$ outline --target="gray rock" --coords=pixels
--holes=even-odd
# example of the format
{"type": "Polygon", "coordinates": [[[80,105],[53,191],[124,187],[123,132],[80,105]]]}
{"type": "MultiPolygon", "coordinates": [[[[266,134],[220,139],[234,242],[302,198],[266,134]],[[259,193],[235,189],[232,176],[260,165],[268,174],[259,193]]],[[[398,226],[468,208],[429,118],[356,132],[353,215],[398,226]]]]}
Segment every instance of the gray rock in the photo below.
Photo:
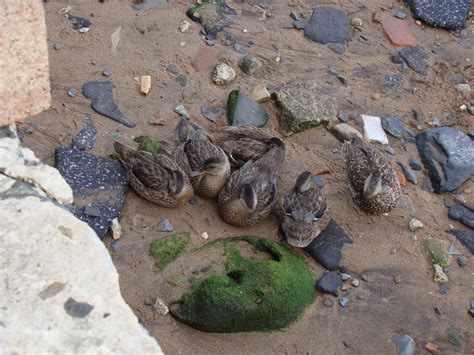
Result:
{"type": "Polygon", "coordinates": [[[186,13],[192,20],[200,23],[204,30],[208,39],[215,39],[218,33],[233,24],[237,17],[237,12],[223,1],[215,2],[205,2],[197,6],[193,6],[188,9],[186,13]]]}
{"type": "Polygon", "coordinates": [[[402,138],[405,127],[404,123],[402,122],[400,118],[392,116],[387,116],[389,117],[384,117],[382,120],[382,126],[385,131],[391,135],[397,138],[402,138]]]}
{"type": "Polygon", "coordinates": [[[398,88],[402,85],[403,81],[403,76],[400,74],[389,74],[384,76],[384,85],[391,88],[398,88]]]}
{"type": "Polygon", "coordinates": [[[60,50],[64,49],[64,45],[58,42],[57,42],[53,44],[53,48],[56,50],[60,50]]]}
{"type": "Polygon", "coordinates": [[[72,297],[69,297],[67,301],[65,302],[64,307],[66,313],[75,318],[84,318],[89,315],[89,313],[93,310],[94,306],[84,302],[79,302],[75,301],[72,297]]]}
{"type": "Polygon", "coordinates": [[[120,110],[114,100],[113,93],[113,85],[111,81],[106,81],[102,82],[98,81],[91,81],[84,84],[82,88],[82,91],[85,97],[91,99],[91,106],[94,111],[107,117],[128,127],[135,127],[134,123],[129,122],[120,110]]]}
{"type": "Polygon", "coordinates": [[[453,229],[449,229],[447,232],[450,234],[455,236],[458,240],[460,242],[470,251],[473,256],[474,254],[474,230],[453,229]]]}
{"type": "Polygon", "coordinates": [[[240,44],[236,43],[233,46],[233,50],[238,53],[241,53],[242,54],[246,52],[246,50],[244,46],[240,44]]]}
{"type": "Polygon", "coordinates": [[[351,27],[350,22],[346,14],[339,10],[324,6],[319,6],[314,8],[313,13],[304,31],[306,36],[313,41],[323,44],[332,43],[338,43],[346,41],[351,36],[351,27]]]}
{"type": "Polygon", "coordinates": [[[408,3],[410,4],[414,17],[424,22],[430,26],[443,28],[449,30],[453,30],[462,29],[469,12],[471,4],[470,5],[470,0],[445,0],[441,1],[437,0],[409,0],[408,3]]]}
{"type": "Polygon", "coordinates": [[[338,294],[338,288],[342,283],[342,281],[338,273],[334,271],[329,271],[325,273],[324,273],[320,280],[318,282],[316,286],[316,287],[320,292],[335,295],[337,298],[338,294]]]}
{"type": "Polygon", "coordinates": [[[362,140],[363,138],[362,134],[359,131],[348,124],[344,123],[340,123],[342,124],[338,124],[331,127],[330,130],[337,139],[342,142],[350,140],[355,136],[359,136],[362,140]]]}
{"type": "Polygon", "coordinates": [[[414,232],[418,230],[418,229],[422,229],[424,226],[422,222],[417,219],[414,219],[414,218],[410,220],[409,225],[410,231],[414,232]]]}
{"type": "Polygon", "coordinates": [[[461,253],[461,251],[459,249],[454,246],[450,245],[448,249],[448,254],[451,255],[460,255],[461,253]]]}
{"type": "Polygon", "coordinates": [[[394,149],[392,146],[386,146],[384,149],[384,151],[392,155],[395,155],[396,153],[395,147],[394,149]]]}
{"type": "Polygon", "coordinates": [[[31,134],[35,133],[38,129],[38,127],[36,123],[34,122],[30,122],[27,127],[25,131],[27,134],[31,134]]]}
{"type": "Polygon", "coordinates": [[[100,217],[101,215],[100,209],[98,207],[90,205],[86,205],[84,209],[84,214],[93,217],[100,217]]]}
{"type": "Polygon", "coordinates": [[[439,193],[448,191],[452,191],[458,188],[474,174],[474,142],[470,137],[462,132],[450,127],[439,127],[421,133],[416,136],[416,143],[422,161],[429,174],[430,179],[435,192],[439,193]]]}
{"type": "Polygon", "coordinates": [[[406,12],[401,10],[397,10],[396,12],[395,10],[394,17],[401,19],[405,19],[407,18],[407,14],[406,12]]]}
{"type": "Polygon", "coordinates": [[[343,111],[339,111],[337,117],[340,121],[345,123],[346,122],[349,120],[349,114],[348,114],[343,111]]]}
{"type": "Polygon", "coordinates": [[[422,169],[422,165],[416,159],[412,158],[411,157],[409,161],[409,165],[413,170],[417,171],[421,171],[422,169]]]}
{"type": "Polygon", "coordinates": [[[318,188],[323,188],[325,186],[326,182],[324,178],[325,177],[320,176],[316,175],[318,176],[314,176],[313,180],[315,184],[318,188]]]}
{"type": "Polygon", "coordinates": [[[465,256],[460,256],[459,258],[458,256],[457,262],[458,260],[458,264],[460,267],[464,267],[468,265],[468,258],[465,256]]]}
{"type": "Polygon", "coordinates": [[[435,192],[432,186],[431,182],[429,178],[425,176],[422,179],[421,185],[424,190],[430,193],[431,193],[435,192]]]}
{"type": "Polygon", "coordinates": [[[411,168],[411,167],[398,161],[397,163],[402,169],[405,176],[407,180],[408,181],[416,185],[417,184],[418,184],[417,176],[411,168]]]}
{"type": "Polygon", "coordinates": [[[402,49],[399,53],[408,66],[409,68],[422,75],[426,75],[428,71],[428,56],[424,49],[419,46],[409,46],[411,47],[406,47],[402,49]]]}
{"type": "Polygon", "coordinates": [[[474,115],[474,105],[472,105],[468,107],[467,111],[472,115],[474,115]]]}
{"type": "Polygon", "coordinates": [[[465,225],[471,228],[474,228],[474,210],[469,209],[466,205],[462,204],[456,204],[458,205],[454,205],[449,208],[448,217],[452,219],[457,220],[461,222],[465,225]]]}
{"type": "Polygon", "coordinates": [[[290,16],[293,20],[298,21],[300,20],[300,17],[296,11],[291,11],[290,16]]]}
{"type": "Polygon", "coordinates": [[[328,68],[328,72],[329,74],[337,76],[339,74],[339,70],[335,67],[331,66],[328,68]]]}
{"type": "Polygon", "coordinates": [[[77,89],[73,88],[70,88],[67,93],[68,95],[68,96],[72,97],[76,96],[77,92],[77,89]]]}
{"type": "Polygon", "coordinates": [[[179,83],[181,87],[186,87],[187,83],[187,76],[184,74],[180,73],[175,77],[175,81],[179,83]]]}
{"type": "Polygon", "coordinates": [[[185,118],[189,119],[190,117],[190,116],[187,110],[184,106],[185,105],[179,105],[175,107],[174,112],[185,118]]]}
{"type": "Polygon", "coordinates": [[[222,114],[221,110],[219,108],[215,108],[204,106],[201,107],[201,112],[204,117],[212,122],[217,123],[219,120],[222,114]]]}
{"type": "Polygon", "coordinates": [[[438,292],[443,295],[447,294],[447,293],[449,289],[448,285],[445,283],[441,283],[443,284],[440,284],[438,288],[438,292]]]}
{"type": "Polygon", "coordinates": [[[262,63],[258,58],[251,56],[247,56],[249,55],[243,57],[240,61],[241,70],[250,75],[261,69],[262,65],[262,63]]]}
{"type": "Polygon", "coordinates": [[[457,90],[461,92],[466,94],[470,92],[471,92],[471,88],[469,84],[465,83],[461,83],[456,85],[457,90]]]}
{"type": "Polygon", "coordinates": [[[349,85],[348,84],[348,78],[346,76],[340,75],[338,75],[336,76],[339,81],[345,86],[349,85]]]}
{"type": "Polygon", "coordinates": [[[293,24],[294,27],[299,30],[303,30],[305,27],[305,22],[304,22],[300,20],[296,21],[294,21],[293,24]]]}
{"type": "Polygon", "coordinates": [[[87,150],[92,148],[96,142],[97,132],[96,128],[93,123],[92,118],[89,114],[86,114],[85,120],[84,122],[84,126],[74,138],[71,146],[81,150],[87,150]]]}
{"type": "Polygon", "coordinates": [[[119,252],[122,248],[122,242],[121,244],[120,240],[114,240],[111,244],[111,246],[114,251],[115,252],[119,252]]]}
{"type": "Polygon", "coordinates": [[[470,37],[470,33],[469,30],[465,29],[464,29],[460,31],[459,36],[460,34],[460,39],[468,39],[470,37]]]}
{"type": "Polygon", "coordinates": [[[174,229],[169,219],[166,218],[162,220],[159,223],[156,227],[157,231],[162,232],[172,232],[174,229]]]}
{"type": "Polygon", "coordinates": [[[324,306],[328,307],[329,308],[333,307],[334,303],[335,302],[331,299],[327,298],[325,298],[323,302],[324,306]]]}
{"type": "Polygon", "coordinates": [[[170,72],[174,74],[178,74],[179,70],[178,66],[175,64],[170,64],[166,67],[166,71],[170,72]]]}
{"type": "Polygon", "coordinates": [[[106,69],[103,69],[101,74],[106,77],[110,77],[111,74],[109,69],[108,68],[104,68],[106,69]]]}
{"type": "Polygon", "coordinates": [[[347,297],[342,297],[339,299],[339,303],[341,307],[345,307],[349,302],[349,298],[347,297]]]}
{"type": "Polygon", "coordinates": [[[346,273],[342,273],[341,271],[340,276],[343,281],[351,280],[349,279],[351,279],[351,275],[350,275],[346,273]]]}
{"type": "Polygon", "coordinates": [[[415,355],[416,345],[414,341],[410,336],[406,335],[398,335],[392,337],[392,341],[396,344],[397,348],[397,355],[415,355]]]}
{"type": "Polygon", "coordinates": [[[331,119],[336,118],[336,113],[335,98],[321,94],[318,90],[318,85],[307,81],[295,81],[286,85],[274,94],[279,108],[278,116],[280,124],[284,131],[289,135],[311,128],[327,124],[331,119]]]}
{"type": "Polygon", "coordinates": [[[346,47],[344,43],[330,43],[326,46],[330,49],[337,54],[341,54],[341,55],[345,53],[346,47]]]}
{"type": "Polygon", "coordinates": [[[261,127],[268,121],[269,116],[263,106],[257,103],[244,94],[239,90],[232,90],[228,97],[227,106],[227,116],[229,125],[251,125],[261,127]]]}

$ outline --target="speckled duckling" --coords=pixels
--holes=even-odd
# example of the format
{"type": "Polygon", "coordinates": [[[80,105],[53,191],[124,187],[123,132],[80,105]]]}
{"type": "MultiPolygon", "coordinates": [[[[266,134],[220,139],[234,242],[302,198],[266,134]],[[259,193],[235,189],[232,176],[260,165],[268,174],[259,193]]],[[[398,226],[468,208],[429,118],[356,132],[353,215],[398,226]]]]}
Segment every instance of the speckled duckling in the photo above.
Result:
{"type": "Polygon", "coordinates": [[[235,226],[242,227],[253,225],[259,222],[270,214],[278,200],[277,191],[277,172],[284,159],[285,153],[285,146],[283,141],[279,140],[278,145],[271,149],[255,162],[249,160],[239,169],[233,172],[228,181],[220,193],[218,198],[219,212],[223,220],[228,223],[235,226]]]}
{"type": "Polygon", "coordinates": [[[234,167],[239,168],[245,164],[249,160],[255,161],[262,157],[265,153],[273,147],[279,144],[280,139],[275,137],[265,130],[256,126],[242,125],[238,125],[236,126],[228,126],[221,128],[209,134],[209,136],[212,142],[222,148],[227,154],[231,163],[234,167]]]}
{"type": "Polygon", "coordinates": [[[401,194],[401,189],[395,173],[389,162],[384,160],[383,157],[368,144],[358,137],[354,137],[350,142],[346,142],[343,146],[342,151],[345,161],[345,166],[349,188],[353,199],[356,204],[369,215],[379,215],[390,212],[397,204],[401,194]]]}
{"type": "Polygon", "coordinates": [[[193,196],[194,192],[192,186],[188,177],[175,161],[164,155],[158,154],[153,154],[143,151],[137,151],[125,145],[118,142],[114,142],[114,147],[119,156],[119,160],[126,171],[130,185],[143,198],[164,207],[176,207],[185,203],[193,196]]]}
{"type": "Polygon", "coordinates": [[[298,177],[294,186],[282,200],[277,213],[281,219],[281,229],[290,245],[301,248],[308,246],[327,226],[331,218],[329,209],[325,198],[320,189],[314,183],[312,174],[308,171],[304,171],[298,177]]]}
{"type": "Polygon", "coordinates": [[[230,174],[230,164],[224,151],[210,141],[206,133],[198,126],[189,122],[182,117],[176,128],[176,133],[177,139],[180,144],[173,155],[180,167],[190,176],[190,180],[196,194],[206,198],[213,198],[217,196],[224,185],[230,174]]]}

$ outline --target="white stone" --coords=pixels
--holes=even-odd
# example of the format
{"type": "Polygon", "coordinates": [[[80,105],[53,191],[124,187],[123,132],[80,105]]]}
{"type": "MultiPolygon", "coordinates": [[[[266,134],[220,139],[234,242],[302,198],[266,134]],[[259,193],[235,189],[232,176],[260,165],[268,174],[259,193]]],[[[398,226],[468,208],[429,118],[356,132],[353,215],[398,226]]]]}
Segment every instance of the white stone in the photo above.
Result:
{"type": "Polygon", "coordinates": [[[225,85],[231,82],[235,79],[236,75],[234,69],[225,63],[221,63],[216,66],[212,75],[212,79],[216,84],[220,86],[225,85]]]}
{"type": "Polygon", "coordinates": [[[435,273],[434,276],[434,281],[438,283],[441,283],[448,282],[448,278],[446,274],[444,272],[441,266],[437,264],[435,264],[433,265],[435,273]]]}
{"type": "Polygon", "coordinates": [[[47,200],[32,196],[18,199],[12,198],[0,200],[2,215],[0,222],[0,298],[2,307],[0,333],[2,352],[23,354],[44,353],[83,353],[160,354],[161,350],[157,343],[138,322],[137,318],[121,297],[118,280],[118,275],[107,250],[90,227],[77,219],[65,209],[47,200]],[[64,304],[71,297],[78,302],[84,302],[93,306],[92,311],[83,318],[75,318],[65,312],[64,304]]]}
{"type": "Polygon", "coordinates": [[[380,117],[375,116],[361,115],[364,125],[364,136],[365,140],[369,142],[374,142],[372,141],[378,142],[382,144],[389,144],[389,142],[384,130],[383,130],[380,117]]]}
{"type": "Polygon", "coordinates": [[[410,220],[409,225],[410,231],[414,232],[424,227],[423,223],[417,219],[414,219],[414,218],[410,220]]]}
{"type": "Polygon", "coordinates": [[[183,33],[187,31],[191,27],[191,23],[186,20],[184,20],[180,23],[179,27],[181,32],[183,33]]]}
{"type": "Polygon", "coordinates": [[[270,99],[270,93],[269,93],[265,84],[263,84],[255,87],[252,91],[250,96],[252,100],[256,101],[257,102],[262,102],[266,101],[270,99]]]}
{"type": "Polygon", "coordinates": [[[119,223],[118,218],[115,218],[111,221],[110,226],[110,227],[113,239],[116,240],[120,239],[122,235],[122,228],[120,224],[119,223]]]}

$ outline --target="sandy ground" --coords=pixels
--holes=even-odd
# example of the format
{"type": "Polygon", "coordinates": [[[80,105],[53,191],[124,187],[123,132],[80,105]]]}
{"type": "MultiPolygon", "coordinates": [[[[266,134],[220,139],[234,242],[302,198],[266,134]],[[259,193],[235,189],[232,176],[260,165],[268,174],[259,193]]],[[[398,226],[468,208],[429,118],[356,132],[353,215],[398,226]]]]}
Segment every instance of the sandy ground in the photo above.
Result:
{"type": "MultiPolygon", "coordinates": [[[[200,48],[206,46],[200,35],[200,25],[193,23],[189,32],[181,33],[178,28],[190,1],[174,2],[171,10],[134,11],[127,0],[115,1],[72,0],[45,2],[53,95],[52,108],[33,119],[39,126],[38,132],[25,136],[25,143],[49,164],[54,164],[54,148],[67,145],[82,126],[85,113],[91,113],[99,134],[93,153],[104,156],[112,151],[112,132],[117,129],[123,133],[121,140],[130,143],[135,136],[149,134],[157,138],[171,140],[178,117],[172,110],[180,103],[187,107],[194,121],[206,127],[213,126],[199,113],[202,105],[224,108],[229,90],[239,88],[249,93],[255,85],[265,83],[276,87],[295,79],[312,79],[322,84],[329,94],[336,96],[339,108],[352,114],[397,115],[416,130],[410,108],[418,108],[427,122],[436,117],[454,119],[456,128],[466,131],[473,129],[472,116],[457,109],[460,105],[469,101],[456,91],[448,76],[454,73],[473,81],[473,51],[460,47],[458,38],[450,32],[415,25],[413,18],[409,15],[410,28],[419,43],[429,52],[436,42],[444,49],[436,55],[430,53],[430,74],[423,78],[410,71],[406,72],[403,88],[397,91],[383,86],[383,75],[397,73],[398,65],[390,63],[390,55],[397,50],[385,37],[380,25],[371,21],[372,14],[380,8],[400,8],[398,1],[327,1],[323,2],[364,20],[362,32],[369,37],[368,43],[359,39],[360,33],[356,29],[344,55],[337,55],[324,46],[308,41],[301,32],[291,28],[290,10],[309,11],[316,1],[274,1],[269,10],[272,16],[263,21],[259,20],[260,12],[248,3],[240,4],[232,3],[240,17],[229,30],[243,46],[251,39],[256,44],[246,52],[264,60],[264,69],[251,77],[239,71],[237,78],[229,87],[218,87],[211,82],[209,72],[196,72],[190,63],[200,48]],[[118,104],[127,117],[138,125],[132,130],[93,112],[88,101],[80,93],[81,85],[88,80],[106,80],[100,72],[109,67],[118,104]],[[88,34],[78,34],[57,10],[72,5],[72,14],[89,18],[93,22],[88,34]],[[145,97],[140,95],[134,83],[134,75],[152,75],[153,90],[145,97]],[[187,77],[188,85],[183,88],[165,68],[174,62],[187,77]],[[346,88],[326,72],[329,65],[335,66],[350,79],[346,88]],[[112,55],[110,35],[121,26],[117,53],[112,55]],[[165,126],[150,126],[147,121],[159,117],[165,126]],[[69,88],[79,89],[75,98],[66,95],[69,88]],[[285,64],[278,64],[274,59],[279,55],[285,56],[285,64]],[[52,48],[56,41],[66,47],[59,51],[52,48]]],[[[468,267],[460,268],[454,257],[449,268],[449,293],[441,296],[433,279],[433,273],[422,242],[429,237],[440,238],[469,254],[453,237],[444,232],[451,226],[463,226],[449,219],[441,200],[449,195],[427,194],[420,186],[409,184],[402,192],[411,199],[412,207],[397,208],[387,217],[368,217],[352,203],[345,187],[339,143],[326,129],[312,129],[286,139],[289,154],[281,171],[282,190],[287,190],[303,168],[315,172],[325,168],[331,169],[324,191],[333,211],[333,216],[353,238],[355,244],[345,247],[343,263],[354,276],[369,275],[370,281],[342,293],[350,302],[344,314],[339,314],[339,307],[326,308],[322,303],[327,296],[320,295],[299,320],[283,331],[268,333],[213,334],[200,332],[178,322],[170,316],[160,316],[143,302],[150,297],[160,297],[167,300],[171,293],[170,287],[154,269],[154,262],[147,252],[150,241],[165,236],[153,228],[163,218],[169,218],[177,231],[191,231],[194,245],[204,244],[201,233],[207,231],[211,239],[248,233],[278,241],[276,220],[271,218],[254,227],[243,230],[229,226],[219,219],[215,202],[200,199],[197,206],[188,205],[175,210],[165,209],[141,199],[132,190],[128,193],[120,222],[123,226],[122,249],[111,253],[119,273],[123,296],[143,324],[158,341],[166,353],[201,354],[266,354],[391,354],[396,352],[391,336],[406,333],[415,339],[419,353],[427,353],[424,347],[427,342],[436,343],[444,354],[459,353],[468,354],[474,351],[473,318],[467,314],[470,299],[474,299],[474,263],[471,257],[468,267]],[[444,331],[450,326],[460,328],[464,346],[459,350],[449,344],[444,331]],[[409,231],[408,222],[414,217],[422,221],[426,227],[415,234],[409,231]],[[434,307],[440,307],[441,316],[435,316],[434,307]],[[394,276],[402,278],[399,284],[394,283],[394,276]]],[[[391,143],[397,150],[396,160],[408,162],[409,157],[418,157],[415,146],[391,138],[391,143]]],[[[221,59],[236,67],[240,55],[219,41],[215,46],[221,59]]],[[[271,115],[267,128],[278,130],[274,104],[267,102],[265,106],[271,115]]],[[[308,261],[318,278],[325,270],[308,257],[308,261]]],[[[462,188],[474,188],[470,180],[462,188]]],[[[110,248],[111,239],[108,235],[106,243],[110,248]]],[[[473,202],[472,195],[466,195],[468,201],[473,202]]]]}

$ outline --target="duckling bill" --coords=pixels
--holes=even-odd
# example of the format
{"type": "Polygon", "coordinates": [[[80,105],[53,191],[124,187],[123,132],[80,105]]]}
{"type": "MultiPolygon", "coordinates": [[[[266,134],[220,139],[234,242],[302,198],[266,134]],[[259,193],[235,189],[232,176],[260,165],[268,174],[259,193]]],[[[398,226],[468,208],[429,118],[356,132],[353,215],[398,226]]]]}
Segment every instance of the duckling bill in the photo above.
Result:
{"type": "Polygon", "coordinates": [[[287,193],[279,207],[280,211],[277,211],[281,221],[281,229],[289,244],[296,247],[303,248],[309,245],[327,226],[331,218],[329,209],[325,198],[320,189],[313,183],[313,175],[308,171],[304,171],[298,177],[293,188],[287,193]]]}

